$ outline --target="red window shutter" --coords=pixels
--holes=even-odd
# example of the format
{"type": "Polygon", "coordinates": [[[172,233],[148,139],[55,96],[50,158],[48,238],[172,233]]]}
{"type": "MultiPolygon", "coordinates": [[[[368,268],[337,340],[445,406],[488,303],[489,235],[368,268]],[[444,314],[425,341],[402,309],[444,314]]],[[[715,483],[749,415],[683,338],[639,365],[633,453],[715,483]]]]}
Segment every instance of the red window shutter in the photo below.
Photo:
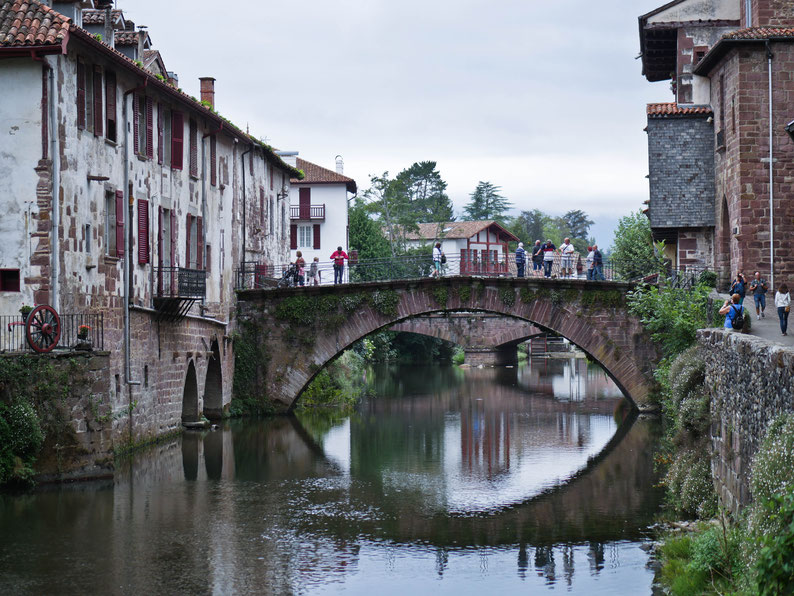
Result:
{"type": "Polygon", "coordinates": [[[193,217],[191,214],[187,214],[186,235],[186,258],[185,267],[190,269],[191,261],[191,233],[192,221],[193,217]]]}
{"type": "Polygon", "coordinates": [[[146,123],[146,156],[151,159],[154,155],[153,150],[153,101],[151,97],[145,97],[146,123]]]}
{"type": "Polygon", "coordinates": [[[176,267],[176,234],[177,228],[175,211],[172,209],[170,212],[170,267],[176,267]]]}
{"type": "Polygon", "coordinates": [[[103,133],[103,126],[102,97],[103,97],[102,72],[100,66],[94,66],[93,79],[93,90],[94,132],[95,136],[101,136],[103,133]]]}
{"type": "Polygon", "coordinates": [[[217,183],[217,163],[216,159],[217,141],[215,134],[210,137],[210,182],[214,187],[217,183]]]}
{"type": "Polygon", "coordinates": [[[144,264],[149,263],[149,218],[148,201],[143,199],[138,199],[138,260],[139,264],[144,264]]]}
{"type": "Polygon", "coordinates": [[[189,159],[189,172],[191,176],[198,177],[198,159],[197,136],[197,125],[195,120],[191,119],[189,122],[189,148],[190,152],[189,159]]]}
{"type": "Polygon", "coordinates": [[[158,219],[157,242],[157,247],[158,257],[157,259],[158,267],[163,267],[163,262],[164,258],[163,251],[163,236],[165,223],[164,218],[163,210],[162,206],[158,206],[158,219]]]}
{"type": "Polygon", "coordinates": [[[310,220],[311,196],[311,189],[305,187],[299,189],[299,218],[302,220],[310,220]]]}
{"type": "Polygon", "coordinates": [[[203,238],[203,218],[199,216],[196,218],[197,238],[197,256],[196,254],[197,269],[202,270],[204,265],[203,260],[204,245],[203,238]]]}
{"type": "Polygon", "coordinates": [[[137,154],[140,152],[139,143],[139,99],[137,94],[133,93],[132,95],[133,107],[133,135],[134,153],[137,154]]]}
{"type": "Polygon", "coordinates": [[[297,249],[298,238],[297,229],[297,224],[290,224],[290,249],[297,249]]]}
{"type": "Polygon", "coordinates": [[[183,156],[184,118],[181,112],[173,111],[172,118],[171,168],[183,170],[183,156]]]}
{"type": "Polygon", "coordinates": [[[124,194],[123,190],[117,190],[115,199],[116,205],[116,256],[120,258],[124,256],[124,211],[125,207],[124,202],[124,194]]]}
{"type": "Polygon", "coordinates": [[[321,224],[313,224],[313,247],[315,250],[321,248],[320,241],[320,236],[321,224]]]}
{"type": "Polygon", "coordinates": [[[106,128],[106,135],[109,140],[116,141],[116,132],[117,128],[116,123],[116,76],[114,72],[108,71],[105,74],[105,84],[106,114],[107,125],[106,128]]]}
{"type": "Polygon", "coordinates": [[[260,186],[260,225],[264,231],[265,219],[265,191],[264,187],[260,186]]]}
{"type": "Polygon", "coordinates": [[[82,62],[78,61],[77,66],[77,125],[79,129],[84,129],[86,124],[85,120],[86,112],[86,99],[85,95],[86,89],[86,79],[85,66],[82,62]]]}
{"type": "Polygon", "coordinates": [[[157,158],[158,164],[162,164],[164,159],[164,148],[163,144],[164,140],[164,125],[163,112],[164,108],[163,104],[158,102],[157,123],[157,134],[158,138],[157,145],[157,158]]]}

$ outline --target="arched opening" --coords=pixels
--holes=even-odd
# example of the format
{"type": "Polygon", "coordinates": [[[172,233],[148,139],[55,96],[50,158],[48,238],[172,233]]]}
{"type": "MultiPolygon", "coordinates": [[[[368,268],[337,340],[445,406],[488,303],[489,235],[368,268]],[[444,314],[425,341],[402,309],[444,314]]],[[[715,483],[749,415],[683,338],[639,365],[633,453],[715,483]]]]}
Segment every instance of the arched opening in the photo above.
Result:
{"type": "Polygon", "coordinates": [[[217,340],[213,340],[211,347],[211,355],[208,362],[204,390],[204,415],[211,420],[217,420],[222,418],[223,414],[223,397],[222,374],[221,360],[219,346],[217,340]]]}
{"type": "Polygon", "coordinates": [[[732,278],[731,269],[730,241],[731,237],[730,219],[727,198],[723,196],[721,212],[720,227],[718,239],[719,245],[719,249],[717,263],[718,273],[720,277],[720,286],[729,284],[732,278]]]}
{"type": "Polygon", "coordinates": [[[182,409],[182,423],[193,423],[199,421],[198,392],[196,371],[194,363],[191,359],[189,363],[184,385],[182,409]]]}

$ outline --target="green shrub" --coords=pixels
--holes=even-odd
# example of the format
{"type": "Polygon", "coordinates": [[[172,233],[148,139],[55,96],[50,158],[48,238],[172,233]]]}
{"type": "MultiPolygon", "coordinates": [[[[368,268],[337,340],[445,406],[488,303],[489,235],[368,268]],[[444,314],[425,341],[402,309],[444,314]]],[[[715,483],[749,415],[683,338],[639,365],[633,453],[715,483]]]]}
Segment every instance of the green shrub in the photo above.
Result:
{"type": "Polygon", "coordinates": [[[672,459],[670,466],[665,477],[665,483],[667,487],[668,505],[678,513],[687,516],[705,518],[713,516],[717,509],[717,500],[712,481],[709,452],[698,445],[698,448],[680,449],[672,459]]]}
{"type": "Polygon", "coordinates": [[[453,364],[460,365],[464,363],[465,359],[465,355],[464,350],[460,346],[456,346],[452,359],[453,364]]]}
{"type": "Polygon", "coordinates": [[[773,525],[778,528],[775,532],[766,534],[761,541],[761,548],[755,568],[755,575],[759,595],[770,595],[791,594],[794,589],[794,492],[790,491],[785,494],[777,495],[767,500],[764,505],[764,509],[773,525]]]}

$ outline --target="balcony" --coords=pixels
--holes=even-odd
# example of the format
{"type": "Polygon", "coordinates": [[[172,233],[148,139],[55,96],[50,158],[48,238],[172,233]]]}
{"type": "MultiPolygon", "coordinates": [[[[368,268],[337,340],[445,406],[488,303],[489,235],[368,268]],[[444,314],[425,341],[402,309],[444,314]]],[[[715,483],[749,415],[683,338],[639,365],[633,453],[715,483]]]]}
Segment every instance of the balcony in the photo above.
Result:
{"type": "Polygon", "coordinates": [[[305,221],[316,220],[325,220],[325,204],[320,205],[310,205],[290,206],[290,220],[301,220],[305,221]]]}
{"type": "Polygon", "coordinates": [[[203,301],[206,295],[206,271],[190,269],[179,267],[154,267],[154,274],[156,285],[156,290],[154,294],[154,306],[158,313],[157,320],[177,321],[186,316],[194,302],[203,301]]]}

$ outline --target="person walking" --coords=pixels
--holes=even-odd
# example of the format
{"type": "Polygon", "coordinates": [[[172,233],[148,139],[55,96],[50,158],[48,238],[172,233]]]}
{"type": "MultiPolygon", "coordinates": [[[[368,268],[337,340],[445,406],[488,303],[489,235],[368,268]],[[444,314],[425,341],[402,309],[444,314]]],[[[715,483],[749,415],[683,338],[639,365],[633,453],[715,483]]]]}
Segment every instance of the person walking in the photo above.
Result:
{"type": "Polygon", "coordinates": [[[437,242],[434,247],[432,255],[433,263],[433,270],[429,276],[432,277],[440,278],[441,274],[442,261],[444,260],[444,254],[441,249],[441,243],[437,242]]]}
{"type": "Polygon", "coordinates": [[[532,256],[533,270],[533,274],[537,275],[541,274],[539,273],[543,268],[543,260],[544,258],[543,247],[539,239],[535,241],[533,249],[532,256]]]}
{"type": "Polygon", "coordinates": [[[775,305],[777,309],[780,324],[780,328],[783,336],[787,336],[787,323],[790,310],[791,298],[787,284],[783,283],[779,287],[775,295],[775,305]]]}
{"type": "Polygon", "coordinates": [[[309,276],[312,281],[313,285],[317,286],[320,282],[319,263],[319,257],[314,257],[313,261],[310,266],[309,276]]]}
{"type": "Polygon", "coordinates": [[[544,275],[546,278],[550,278],[552,274],[552,270],[554,261],[554,256],[556,249],[556,247],[549,238],[543,246],[543,259],[544,275]]]}
{"type": "Polygon", "coordinates": [[[523,247],[523,243],[519,242],[516,250],[515,259],[517,271],[517,277],[524,278],[524,272],[526,260],[526,252],[523,247]]]}
{"type": "Polygon", "coordinates": [[[739,325],[738,317],[743,317],[743,307],[741,303],[741,296],[737,293],[733,293],[731,298],[727,299],[719,311],[719,315],[725,315],[724,328],[731,331],[737,330],[741,330],[743,326],[743,322],[739,325]]]}
{"type": "Polygon", "coordinates": [[[729,295],[738,294],[740,297],[740,302],[743,303],[746,294],[746,290],[747,286],[746,281],[741,271],[739,271],[733,281],[729,290],[729,295]]]}
{"type": "Polygon", "coordinates": [[[573,278],[573,254],[575,249],[571,243],[569,238],[566,237],[560,248],[561,256],[562,254],[561,263],[561,274],[563,278],[573,278]]]}
{"type": "Polygon", "coordinates": [[[305,260],[302,256],[302,252],[297,250],[295,264],[297,271],[297,281],[299,286],[305,286],[305,260]]]}
{"type": "Polygon", "coordinates": [[[764,312],[766,304],[766,300],[765,296],[768,289],[766,280],[762,278],[760,272],[756,271],[753,278],[750,283],[749,289],[753,294],[754,302],[757,316],[757,320],[759,320],[765,316],[764,312]]]}
{"type": "Polygon", "coordinates": [[[343,251],[342,246],[338,246],[337,250],[330,256],[334,264],[334,285],[343,283],[344,261],[350,257],[343,251]]]}
{"type": "Polygon", "coordinates": [[[593,245],[593,280],[605,280],[603,273],[603,259],[602,254],[598,248],[598,245],[593,245]]]}

